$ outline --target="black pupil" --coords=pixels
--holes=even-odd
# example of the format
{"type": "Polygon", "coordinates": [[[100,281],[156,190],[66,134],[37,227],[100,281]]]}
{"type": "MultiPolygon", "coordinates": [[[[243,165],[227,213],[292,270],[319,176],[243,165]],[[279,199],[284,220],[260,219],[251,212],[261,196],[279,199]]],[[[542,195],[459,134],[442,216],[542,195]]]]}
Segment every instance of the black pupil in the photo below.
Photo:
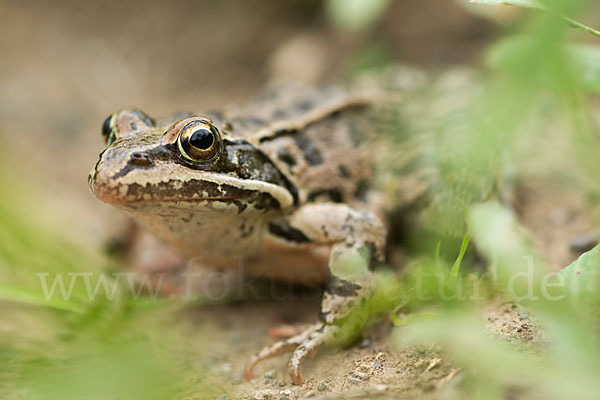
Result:
{"type": "Polygon", "coordinates": [[[205,128],[197,130],[191,135],[189,139],[189,143],[196,148],[203,150],[209,149],[212,145],[214,141],[214,137],[212,132],[205,128]]]}

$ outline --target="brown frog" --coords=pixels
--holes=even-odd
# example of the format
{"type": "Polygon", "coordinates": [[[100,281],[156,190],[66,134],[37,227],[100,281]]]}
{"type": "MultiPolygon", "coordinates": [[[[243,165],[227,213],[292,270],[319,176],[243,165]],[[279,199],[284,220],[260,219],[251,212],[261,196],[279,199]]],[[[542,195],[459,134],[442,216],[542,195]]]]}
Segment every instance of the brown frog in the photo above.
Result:
{"type": "Polygon", "coordinates": [[[320,345],[332,340],[340,328],[338,321],[348,315],[350,309],[371,293],[373,280],[369,265],[383,257],[386,229],[380,219],[370,186],[374,153],[370,142],[374,134],[369,117],[372,96],[333,86],[316,89],[296,87],[273,90],[246,106],[204,116],[180,115],[156,121],[139,110],[127,109],[111,115],[103,124],[103,134],[108,145],[88,177],[90,188],[99,199],[126,212],[139,224],[179,251],[185,257],[201,257],[204,263],[218,269],[238,268],[242,258],[245,273],[306,284],[326,284],[320,321],[299,334],[264,349],[251,359],[246,370],[246,377],[251,378],[254,365],[261,360],[286,352],[294,352],[288,367],[294,384],[302,383],[299,367],[302,360],[320,345]]]}

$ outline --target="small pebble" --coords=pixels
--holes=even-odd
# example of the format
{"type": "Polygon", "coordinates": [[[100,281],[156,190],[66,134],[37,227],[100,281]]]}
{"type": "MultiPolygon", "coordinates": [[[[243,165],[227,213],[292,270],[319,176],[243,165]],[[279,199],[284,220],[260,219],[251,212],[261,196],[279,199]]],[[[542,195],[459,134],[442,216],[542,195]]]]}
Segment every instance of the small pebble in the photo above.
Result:
{"type": "Polygon", "coordinates": [[[529,316],[527,312],[518,312],[517,315],[518,315],[520,320],[523,320],[528,319],[529,316]]]}
{"type": "Polygon", "coordinates": [[[270,389],[266,389],[262,390],[256,391],[253,397],[254,400],[268,400],[274,398],[274,396],[278,393],[274,390],[270,389]]]}
{"type": "Polygon", "coordinates": [[[354,376],[351,376],[346,379],[351,382],[356,384],[360,384],[364,383],[361,379],[354,376]]]}
{"type": "Polygon", "coordinates": [[[353,377],[354,376],[358,378],[362,381],[368,380],[369,379],[369,375],[366,373],[358,371],[357,371],[353,373],[353,377]]]}
{"type": "Polygon", "coordinates": [[[280,391],[280,394],[286,396],[291,396],[292,392],[290,391],[292,390],[286,389],[280,391]]]}
{"type": "Polygon", "coordinates": [[[274,379],[276,375],[276,371],[274,370],[269,370],[264,373],[264,377],[267,379],[274,379]]]}
{"type": "Polygon", "coordinates": [[[325,392],[327,389],[327,387],[325,383],[323,382],[319,382],[319,385],[318,383],[317,389],[321,392],[325,392]]]}
{"type": "Polygon", "coordinates": [[[438,366],[441,362],[441,359],[439,358],[433,358],[429,363],[425,371],[426,372],[427,372],[438,366]]]}
{"type": "Polygon", "coordinates": [[[572,239],[569,243],[570,250],[575,253],[583,253],[590,250],[598,244],[598,239],[595,235],[589,234],[583,234],[585,235],[578,236],[572,239]]]}
{"type": "Polygon", "coordinates": [[[388,388],[388,386],[383,384],[375,384],[377,385],[373,385],[372,387],[375,391],[380,392],[386,391],[388,388]]]}
{"type": "Polygon", "coordinates": [[[313,397],[316,395],[316,392],[312,390],[311,390],[307,392],[301,397],[301,399],[305,399],[313,397]]]}

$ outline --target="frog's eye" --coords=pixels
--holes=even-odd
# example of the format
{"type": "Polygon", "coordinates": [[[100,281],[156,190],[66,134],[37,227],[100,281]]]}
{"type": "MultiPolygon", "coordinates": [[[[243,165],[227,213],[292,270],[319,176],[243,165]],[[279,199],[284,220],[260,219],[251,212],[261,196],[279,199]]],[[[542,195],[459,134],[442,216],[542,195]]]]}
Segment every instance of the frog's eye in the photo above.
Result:
{"type": "Polygon", "coordinates": [[[207,162],[215,160],[218,156],[221,150],[221,141],[219,133],[216,127],[206,121],[194,121],[185,125],[180,132],[177,141],[179,150],[182,156],[190,161],[199,162],[207,162]]]}
{"type": "Polygon", "coordinates": [[[102,135],[106,143],[109,145],[115,140],[115,134],[114,129],[116,121],[116,114],[113,113],[105,119],[102,125],[102,135]]]}

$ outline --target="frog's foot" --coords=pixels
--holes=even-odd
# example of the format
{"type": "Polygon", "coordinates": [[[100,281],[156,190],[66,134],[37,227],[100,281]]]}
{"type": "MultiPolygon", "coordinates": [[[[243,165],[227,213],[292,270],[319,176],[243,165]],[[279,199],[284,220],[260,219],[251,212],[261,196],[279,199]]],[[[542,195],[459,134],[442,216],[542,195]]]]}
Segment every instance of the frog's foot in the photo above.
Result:
{"type": "Polygon", "coordinates": [[[360,307],[371,294],[375,282],[370,267],[373,260],[381,257],[385,236],[385,228],[374,216],[352,209],[345,205],[325,203],[305,206],[292,215],[289,222],[291,227],[300,231],[312,242],[332,244],[329,263],[330,281],[322,301],[321,310],[322,322],[311,326],[301,333],[264,349],[251,359],[246,369],[246,378],[251,379],[253,375],[253,367],[262,360],[289,352],[293,352],[289,365],[289,371],[294,384],[301,384],[303,379],[299,372],[300,365],[305,358],[315,352],[322,345],[328,343],[348,344],[368,322],[368,313],[363,313],[360,307]]]}
{"type": "Polygon", "coordinates": [[[335,332],[338,328],[336,326],[328,325],[320,323],[316,325],[318,328],[310,333],[303,342],[302,344],[295,349],[288,365],[288,369],[293,383],[299,385],[304,381],[299,371],[300,363],[308,356],[313,356],[321,345],[330,342],[335,332]]]}
{"type": "Polygon", "coordinates": [[[305,358],[315,353],[318,348],[330,339],[334,331],[335,327],[326,325],[320,322],[310,326],[300,334],[283,341],[278,342],[270,346],[264,348],[250,359],[245,371],[245,378],[250,381],[253,377],[253,369],[256,364],[263,360],[291,352],[293,352],[289,365],[289,371],[293,384],[301,384],[303,380],[299,370],[300,365],[305,358]]]}

